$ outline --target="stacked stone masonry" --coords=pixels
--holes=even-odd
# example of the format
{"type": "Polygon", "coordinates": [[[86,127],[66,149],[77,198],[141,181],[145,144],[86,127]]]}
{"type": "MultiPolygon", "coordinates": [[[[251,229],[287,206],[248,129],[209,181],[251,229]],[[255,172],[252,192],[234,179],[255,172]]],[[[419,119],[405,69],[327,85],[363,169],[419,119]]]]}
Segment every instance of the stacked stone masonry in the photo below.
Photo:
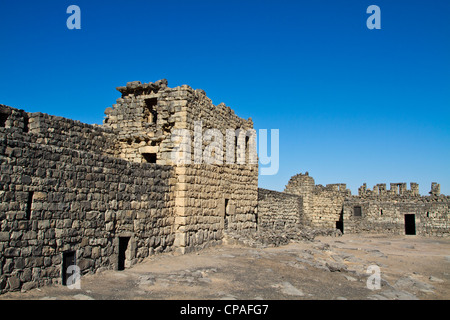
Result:
{"type": "Polygon", "coordinates": [[[122,94],[112,107],[106,109],[103,125],[92,125],[41,113],[30,113],[0,104],[0,292],[27,290],[48,284],[64,284],[67,277],[67,263],[75,264],[83,275],[109,269],[127,268],[150,255],[172,251],[184,253],[221,243],[226,233],[254,234],[260,232],[287,234],[294,240],[304,227],[325,230],[339,229],[345,233],[362,232],[446,236],[450,234],[449,197],[440,194],[440,185],[433,182],[429,196],[420,196],[418,184],[412,182],[408,190],[406,183],[379,184],[369,190],[365,184],[359,188],[359,195],[351,195],[345,184],[316,185],[309,173],[293,175],[283,192],[258,188],[258,167],[252,119],[241,119],[225,104],[214,105],[202,90],[183,85],[172,89],[164,79],[152,83],[130,82],[116,89],[122,94]]]}
{"type": "MultiPolygon", "coordinates": [[[[37,113],[30,113],[0,104],[0,292],[22,290],[65,281],[65,259],[71,255],[83,275],[105,269],[126,268],[152,254],[173,251],[186,252],[221,243],[225,230],[243,231],[256,229],[258,169],[257,163],[174,164],[171,155],[176,145],[172,139],[174,129],[194,130],[195,124],[201,123],[201,134],[209,128],[215,128],[225,135],[228,129],[246,131],[254,129],[252,121],[239,118],[231,109],[223,104],[215,106],[202,90],[194,90],[188,86],[169,88],[165,79],[152,83],[131,82],[117,90],[123,94],[112,108],[106,108],[104,125],[90,125],[60,117],[37,113]]],[[[243,151],[238,145],[233,152],[238,158],[242,154],[249,158],[248,144],[243,151]]],[[[203,148],[209,144],[204,140],[200,143],[203,148]]],[[[192,137],[191,146],[198,142],[192,137]]]]}
{"type": "MultiPolygon", "coordinates": [[[[77,264],[83,274],[105,268],[114,268],[117,264],[117,242],[119,237],[126,236],[131,238],[125,264],[129,266],[154,252],[172,251],[175,238],[173,226],[175,220],[173,191],[176,181],[171,167],[152,164],[136,164],[108,155],[108,142],[111,137],[110,130],[84,124],[70,120],[39,114],[29,114],[29,130],[25,133],[17,116],[14,126],[1,128],[0,151],[1,178],[0,191],[0,287],[2,291],[25,289],[61,281],[61,262],[63,252],[75,252],[77,264]]],[[[22,111],[11,109],[13,115],[26,115],[22,111]]]]}
{"type": "Polygon", "coordinates": [[[410,183],[410,189],[408,190],[405,183],[391,183],[388,191],[383,184],[375,186],[373,190],[367,190],[365,185],[359,188],[359,195],[347,197],[343,204],[344,230],[349,233],[357,233],[361,232],[370,233],[415,234],[425,236],[448,236],[450,229],[450,196],[440,195],[438,183],[432,183],[432,189],[429,196],[421,196],[418,191],[418,183],[410,183]],[[355,215],[355,207],[360,207],[360,215],[355,215]],[[409,224],[411,230],[407,230],[409,224]]]}
{"type": "Polygon", "coordinates": [[[268,230],[282,233],[292,233],[297,231],[304,224],[302,211],[303,205],[301,196],[259,188],[258,191],[258,210],[257,214],[258,224],[258,231],[264,231],[268,230]]]}
{"type": "Polygon", "coordinates": [[[386,189],[386,184],[377,184],[372,189],[368,189],[366,183],[359,187],[359,195],[351,195],[345,184],[331,184],[324,187],[320,185],[315,185],[314,179],[307,172],[303,174],[298,174],[292,177],[286,186],[284,193],[300,195],[303,199],[303,220],[305,224],[315,228],[330,228],[335,227],[345,233],[358,233],[363,232],[368,233],[415,234],[425,236],[450,236],[450,196],[440,195],[440,185],[433,182],[428,196],[420,196],[419,191],[419,185],[411,182],[409,190],[406,183],[390,183],[390,188],[386,189]]]}
{"type": "Polygon", "coordinates": [[[316,185],[314,180],[307,171],[305,174],[299,174],[292,177],[286,186],[284,192],[287,193],[299,195],[303,197],[303,207],[305,223],[314,228],[335,228],[338,220],[342,211],[342,205],[345,198],[352,193],[346,188],[346,184],[330,184],[326,186],[316,185]]]}

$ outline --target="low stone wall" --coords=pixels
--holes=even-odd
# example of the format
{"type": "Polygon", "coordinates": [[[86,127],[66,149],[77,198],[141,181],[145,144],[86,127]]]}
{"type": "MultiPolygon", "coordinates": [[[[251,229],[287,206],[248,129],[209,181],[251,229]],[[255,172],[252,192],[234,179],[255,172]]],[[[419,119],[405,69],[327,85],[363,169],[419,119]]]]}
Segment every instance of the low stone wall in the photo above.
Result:
{"type": "Polygon", "coordinates": [[[303,221],[302,208],[302,197],[295,195],[259,188],[258,191],[258,230],[264,231],[267,230],[278,231],[281,233],[291,232],[293,233],[298,232],[303,221]]]}

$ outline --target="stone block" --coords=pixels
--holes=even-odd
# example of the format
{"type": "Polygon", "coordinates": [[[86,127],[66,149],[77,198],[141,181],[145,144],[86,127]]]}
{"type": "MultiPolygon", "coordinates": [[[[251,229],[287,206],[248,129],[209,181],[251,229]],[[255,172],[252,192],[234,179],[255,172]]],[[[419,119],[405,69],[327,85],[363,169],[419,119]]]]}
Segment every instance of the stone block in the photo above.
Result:
{"type": "Polygon", "coordinates": [[[0,232],[0,242],[3,241],[8,241],[10,240],[10,236],[9,232],[0,232]]]}
{"type": "Polygon", "coordinates": [[[143,146],[145,147],[141,147],[138,149],[140,154],[149,153],[158,153],[159,151],[159,147],[157,146],[143,146]]]}
{"type": "Polygon", "coordinates": [[[9,277],[7,282],[10,291],[18,291],[16,290],[20,289],[21,283],[20,279],[16,276],[11,276],[13,277],[9,277]]]}
{"type": "Polygon", "coordinates": [[[33,196],[33,200],[36,201],[43,201],[47,200],[47,193],[45,192],[34,192],[33,196]]]}
{"type": "Polygon", "coordinates": [[[27,282],[22,285],[21,292],[26,292],[35,288],[38,286],[36,282],[27,282]]]}

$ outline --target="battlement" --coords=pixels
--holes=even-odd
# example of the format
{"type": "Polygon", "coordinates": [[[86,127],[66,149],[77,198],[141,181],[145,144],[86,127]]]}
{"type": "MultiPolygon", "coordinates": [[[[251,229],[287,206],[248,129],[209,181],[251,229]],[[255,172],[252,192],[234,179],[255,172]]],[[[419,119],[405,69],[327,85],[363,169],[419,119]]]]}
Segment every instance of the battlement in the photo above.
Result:
{"type": "Polygon", "coordinates": [[[436,183],[437,182],[432,182],[431,187],[430,195],[437,196],[441,195],[440,194],[440,184],[436,183]]]}
{"type": "Polygon", "coordinates": [[[390,189],[387,188],[385,183],[376,184],[372,190],[367,188],[367,184],[365,182],[360,188],[359,186],[358,192],[359,196],[377,196],[375,195],[384,196],[420,196],[419,189],[419,184],[412,182],[410,184],[410,189],[407,188],[407,183],[402,182],[400,183],[390,183],[390,189]]]}
{"type": "Polygon", "coordinates": [[[316,185],[316,190],[324,191],[337,192],[345,192],[345,193],[349,191],[345,183],[337,183],[333,184],[327,184],[325,187],[321,185],[316,185]]]}

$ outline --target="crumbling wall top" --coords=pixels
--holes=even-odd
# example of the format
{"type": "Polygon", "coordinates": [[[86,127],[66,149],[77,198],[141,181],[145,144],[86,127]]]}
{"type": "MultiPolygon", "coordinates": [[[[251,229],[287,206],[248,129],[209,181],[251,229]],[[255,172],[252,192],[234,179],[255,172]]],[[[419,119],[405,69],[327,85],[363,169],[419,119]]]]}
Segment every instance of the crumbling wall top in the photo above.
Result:
{"type": "Polygon", "coordinates": [[[437,182],[432,182],[431,187],[431,191],[429,193],[434,196],[439,196],[440,194],[440,184],[436,183],[437,182]]]}
{"type": "Polygon", "coordinates": [[[137,95],[156,93],[160,90],[165,88],[169,85],[167,79],[162,79],[155,82],[143,83],[139,81],[135,81],[129,82],[124,86],[120,86],[115,89],[122,93],[122,97],[126,96],[130,94],[137,95]]]}
{"type": "Polygon", "coordinates": [[[291,177],[288,183],[285,188],[284,192],[294,194],[300,194],[310,193],[314,190],[315,184],[315,183],[314,179],[310,176],[308,172],[305,172],[305,174],[300,173],[295,175],[291,177]]]}

